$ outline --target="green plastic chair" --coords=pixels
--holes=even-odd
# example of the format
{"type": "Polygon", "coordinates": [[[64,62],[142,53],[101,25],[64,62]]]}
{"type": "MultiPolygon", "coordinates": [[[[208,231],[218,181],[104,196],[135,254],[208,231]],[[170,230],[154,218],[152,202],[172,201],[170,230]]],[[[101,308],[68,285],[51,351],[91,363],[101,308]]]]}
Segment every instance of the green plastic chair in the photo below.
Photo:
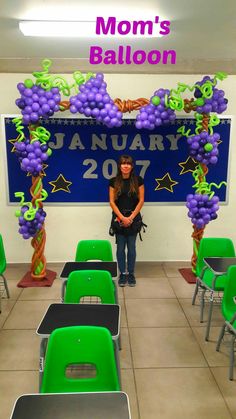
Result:
{"type": "Polygon", "coordinates": [[[115,298],[114,287],[111,275],[108,271],[100,270],[99,271],[93,270],[82,270],[71,272],[68,278],[64,300],[65,303],[79,303],[83,297],[98,297],[101,299],[101,303],[106,304],[115,304],[115,298]]]}
{"type": "Polygon", "coordinates": [[[4,275],[4,273],[6,269],[6,259],[3,242],[2,236],[0,233],[0,275],[3,279],[3,282],[5,289],[7,297],[8,298],[10,298],[10,295],[8,286],[7,281],[4,275]]]}
{"type": "Polygon", "coordinates": [[[203,318],[205,303],[205,297],[206,291],[210,292],[209,310],[205,340],[209,339],[211,320],[214,301],[214,296],[215,292],[223,292],[225,287],[226,275],[217,276],[217,279],[210,268],[206,267],[203,259],[209,257],[234,257],[235,253],[234,246],[232,240],[228,238],[202,238],[200,243],[196,268],[196,284],[192,300],[192,304],[195,304],[196,297],[200,288],[201,289],[200,308],[200,322],[203,322],[203,318]]]}
{"type": "Polygon", "coordinates": [[[225,320],[225,321],[220,332],[216,347],[216,350],[219,351],[222,340],[226,331],[231,334],[230,353],[229,379],[233,381],[234,357],[234,347],[236,336],[236,304],[235,300],[236,292],[236,265],[230,266],[227,272],[227,276],[226,280],[224,293],[222,301],[222,314],[225,320]]]}
{"type": "Polygon", "coordinates": [[[88,326],[73,326],[54,330],[50,336],[45,359],[45,366],[40,393],[60,393],[83,392],[114,391],[120,391],[120,387],[114,352],[114,348],[111,335],[108,329],[102,327],[88,326]],[[91,364],[96,366],[96,376],[87,378],[67,378],[65,374],[66,368],[71,365],[77,364],[91,364]]]}
{"type": "Polygon", "coordinates": [[[109,261],[113,261],[112,247],[110,241],[106,240],[82,240],[78,242],[75,259],[75,261],[81,262],[84,261],[92,260],[109,261]]]}

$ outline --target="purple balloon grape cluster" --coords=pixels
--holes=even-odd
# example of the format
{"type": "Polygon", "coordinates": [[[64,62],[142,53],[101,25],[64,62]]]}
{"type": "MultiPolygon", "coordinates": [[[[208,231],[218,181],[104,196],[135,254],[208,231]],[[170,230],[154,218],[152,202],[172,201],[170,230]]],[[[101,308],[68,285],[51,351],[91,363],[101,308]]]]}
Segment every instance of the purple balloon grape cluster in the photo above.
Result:
{"type": "Polygon", "coordinates": [[[51,150],[46,143],[44,144],[40,143],[40,141],[35,141],[30,143],[30,139],[25,139],[27,140],[21,142],[17,142],[14,144],[16,149],[15,153],[17,156],[23,171],[31,173],[33,176],[37,176],[41,172],[43,167],[43,163],[48,159],[51,150]]]}
{"type": "Polygon", "coordinates": [[[58,88],[54,86],[51,90],[45,91],[41,86],[33,85],[30,87],[26,87],[32,85],[29,82],[25,84],[23,83],[18,83],[17,86],[18,89],[21,94],[20,98],[16,99],[16,104],[21,110],[23,117],[23,123],[27,125],[30,124],[35,124],[39,121],[40,117],[45,118],[51,117],[55,112],[59,111],[59,104],[61,100],[61,96],[58,88]]]}
{"type": "Polygon", "coordinates": [[[216,213],[219,209],[219,197],[215,195],[211,198],[206,194],[187,194],[187,200],[186,205],[189,210],[188,215],[191,219],[192,223],[199,229],[203,228],[207,224],[212,220],[216,219],[218,217],[216,213]]]}
{"type": "Polygon", "coordinates": [[[188,137],[187,142],[190,147],[190,156],[196,160],[206,165],[211,164],[216,164],[218,160],[218,153],[219,155],[218,146],[218,142],[221,136],[217,133],[212,134],[214,135],[210,135],[205,131],[203,131],[197,135],[192,136],[188,137]]]}
{"type": "Polygon", "coordinates": [[[96,120],[104,123],[108,128],[119,127],[122,125],[122,114],[109,95],[106,90],[107,85],[104,81],[104,75],[101,73],[97,73],[95,77],[90,78],[86,83],[80,85],[79,89],[80,93],[70,98],[70,109],[71,113],[76,113],[78,112],[85,115],[87,117],[91,117],[96,118],[96,120]]]}
{"type": "Polygon", "coordinates": [[[153,96],[152,96],[148,105],[141,107],[140,111],[136,118],[136,122],[135,124],[137,129],[145,128],[151,130],[158,126],[161,126],[162,124],[166,124],[175,119],[176,115],[174,111],[165,105],[165,95],[169,96],[170,92],[168,89],[164,89],[160,88],[159,90],[155,91],[153,96]]]}
{"type": "Polygon", "coordinates": [[[19,231],[20,235],[21,233],[24,239],[29,239],[30,237],[34,237],[37,232],[41,229],[44,223],[46,215],[46,213],[42,208],[38,208],[38,209],[33,220],[26,220],[24,217],[25,212],[29,210],[29,206],[25,205],[21,207],[21,214],[18,219],[20,228],[19,227],[19,231]]]}
{"type": "MultiPolygon", "coordinates": [[[[223,90],[220,90],[214,87],[213,88],[213,94],[211,98],[203,98],[204,102],[201,106],[197,106],[196,111],[201,114],[206,113],[215,112],[219,114],[223,113],[227,108],[227,106],[228,100],[224,97],[225,93],[223,90]]],[[[213,82],[213,81],[209,76],[205,76],[202,80],[197,82],[196,84],[200,86],[201,86],[206,82],[208,81],[213,82]]],[[[200,90],[201,89],[196,88],[194,94],[194,95],[197,99],[202,98],[202,94],[200,90]]]]}

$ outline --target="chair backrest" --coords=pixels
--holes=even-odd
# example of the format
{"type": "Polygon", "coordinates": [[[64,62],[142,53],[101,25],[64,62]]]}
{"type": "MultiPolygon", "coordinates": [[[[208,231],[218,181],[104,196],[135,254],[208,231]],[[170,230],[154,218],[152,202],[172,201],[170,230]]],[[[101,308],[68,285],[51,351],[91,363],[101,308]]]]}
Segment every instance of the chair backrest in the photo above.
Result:
{"type": "Polygon", "coordinates": [[[197,276],[199,276],[204,266],[204,263],[203,258],[210,257],[233,257],[235,256],[235,252],[233,243],[231,239],[227,238],[205,238],[201,239],[199,247],[197,263],[196,268],[196,272],[197,276]]]}
{"type": "Polygon", "coordinates": [[[4,273],[6,269],[6,258],[4,248],[2,236],[0,233],[0,275],[4,273]]]}
{"type": "Polygon", "coordinates": [[[114,348],[111,335],[108,329],[102,327],[90,326],[73,326],[54,330],[50,336],[47,348],[45,363],[45,367],[42,380],[41,393],[57,393],[80,392],[113,391],[119,391],[120,388],[114,352],[114,348]],[[96,376],[87,378],[67,378],[66,373],[66,367],[74,365],[93,364],[96,368],[96,376]]]}
{"type": "Polygon", "coordinates": [[[75,259],[75,261],[81,262],[80,261],[96,260],[105,261],[113,261],[112,248],[110,241],[106,240],[82,240],[78,242],[75,259]]]}
{"type": "Polygon", "coordinates": [[[65,303],[79,303],[82,297],[98,297],[101,299],[101,303],[106,304],[115,304],[115,298],[114,287],[111,275],[108,271],[100,270],[82,270],[71,272],[68,278],[64,300],[65,303]]]}
{"type": "Polygon", "coordinates": [[[236,312],[236,304],[234,300],[234,299],[236,295],[236,265],[233,265],[228,268],[223,297],[222,302],[222,313],[225,320],[230,321],[236,312]]]}

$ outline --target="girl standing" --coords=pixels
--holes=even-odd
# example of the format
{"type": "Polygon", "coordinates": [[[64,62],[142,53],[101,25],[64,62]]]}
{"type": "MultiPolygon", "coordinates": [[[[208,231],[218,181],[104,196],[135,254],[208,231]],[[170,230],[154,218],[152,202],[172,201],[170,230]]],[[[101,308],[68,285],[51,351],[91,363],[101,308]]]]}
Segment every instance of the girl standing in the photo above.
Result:
{"type": "Polygon", "coordinates": [[[122,227],[119,233],[116,234],[117,250],[117,260],[120,273],[118,284],[123,287],[128,283],[129,286],[136,286],[136,281],[134,273],[136,257],[136,244],[137,232],[132,232],[132,223],[134,219],[139,213],[144,203],[144,182],[141,176],[136,176],[134,172],[134,163],[132,157],[127,155],[122,155],[118,162],[118,169],[117,176],[111,179],[109,185],[109,195],[110,205],[116,217],[116,219],[122,227]],[[126,271],[126,246],[127,248],[127,274],[126,271]]]}

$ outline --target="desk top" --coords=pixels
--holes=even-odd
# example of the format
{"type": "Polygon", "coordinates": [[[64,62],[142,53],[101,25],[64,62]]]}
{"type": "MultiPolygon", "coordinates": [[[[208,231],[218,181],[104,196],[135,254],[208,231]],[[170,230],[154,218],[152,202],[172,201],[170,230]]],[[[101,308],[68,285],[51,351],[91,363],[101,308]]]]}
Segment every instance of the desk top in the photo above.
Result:
{"type": "Polygon", "coordinates": [[[204,258],[204,261],[209,268],[213,271],[215,275],[221,275],[226,273],[228,269],[231,265],[236,265],[236,257],[211,257],[207,258],[204,258]]]}
{"type": "Polygon", "coordinates": [[[106,261],[95,261],[77,262],[74,261],[70,262],[65,262],[65,264],[60,275],[61,279],[67,279],[69,275],[72,271],[81,270],[104,270],[109,271],[112,277],[116,277],[117,275],[117,262],[115,261],[110,262],[106,261]]]}
{"type": "Polygon", "coordinates": [[[41,394],[23,395],[19,398],[17,400],[12,413],[11,419],[81,419],[130,419],[129,401],[126,393],[120,392],[104,392],[99,393],[45,394],[41,394]]]}
{"type": "Polygon", "coordinates": [[[95,326],[100,326],[108,328],[113,338],[114,339],[118,338],[120,326],[120,306],[113,304],[72,304],[56,303],[49,306],[36,332],[38,334],[43,337],[48,337],[54,329],[62,327],[73,326],[88,326],[86,325],[95,326]]]}

